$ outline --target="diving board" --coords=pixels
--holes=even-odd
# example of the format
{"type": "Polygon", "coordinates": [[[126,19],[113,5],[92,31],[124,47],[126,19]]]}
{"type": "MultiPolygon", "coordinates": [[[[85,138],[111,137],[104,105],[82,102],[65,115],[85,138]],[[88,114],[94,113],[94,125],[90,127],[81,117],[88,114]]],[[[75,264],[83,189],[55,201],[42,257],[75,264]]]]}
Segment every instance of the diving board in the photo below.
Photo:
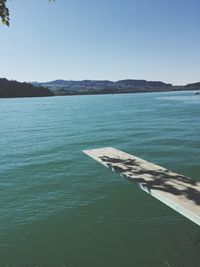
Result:
{"type": "Polygon", "coordinates": [[[200,182],[191,179],[187,177],[173,172],[162,167],[146,161],[142,159],[126,153],[114,148],[110,147],[100,148],[101,149],[84,150],[83,152],[95,160],[107,167],[111,168],[115,172],[119,173],[130,180],[136,182],[140,188],[153,196],[195,223],[200,225],[200,182]]]}

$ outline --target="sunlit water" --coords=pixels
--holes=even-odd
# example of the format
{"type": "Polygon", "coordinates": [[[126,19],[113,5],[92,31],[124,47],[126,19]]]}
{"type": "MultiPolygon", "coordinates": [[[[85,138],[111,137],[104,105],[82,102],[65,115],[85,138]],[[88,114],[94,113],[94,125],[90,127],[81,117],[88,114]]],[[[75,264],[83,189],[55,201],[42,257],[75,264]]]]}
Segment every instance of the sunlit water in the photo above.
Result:
{"type": "Polygon", "coordinates": [[[136,186],[105,168],[82,153],[84,149],[112,146],[196,179],[200,180],[200,95],[193,96],[191,92],[171,92],[165,93],[85,96],[37,98],[0,99],[0,186],[1,190],[0,203],[0,267],[142,267],[178,267],[187,267],[200,266],[200,252],[198,240],[200,228],[147,194],[139,190],[136,186]]]}

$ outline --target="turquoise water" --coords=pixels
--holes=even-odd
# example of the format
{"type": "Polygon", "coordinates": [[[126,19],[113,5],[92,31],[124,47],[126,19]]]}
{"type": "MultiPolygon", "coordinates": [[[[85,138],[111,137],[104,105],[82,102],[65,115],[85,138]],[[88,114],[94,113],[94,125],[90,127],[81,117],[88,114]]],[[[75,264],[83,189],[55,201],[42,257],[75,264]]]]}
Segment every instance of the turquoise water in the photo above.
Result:
{"type": "Polygon", "coordinates": [[[200,249],[198,249],[199,227],[139,189],[133,184],[97,163],[82,153],[84,149],[112,146],[196,179],[200,180],[200,96],[195,96],[190,92],[170,92],[163,93],[85,96],[34,98],[0,99],[0,186],[1,190],[0,205],[0,267],[101,267],[155,267],[160,266],[187,267],[200,266],[200,249]]]}

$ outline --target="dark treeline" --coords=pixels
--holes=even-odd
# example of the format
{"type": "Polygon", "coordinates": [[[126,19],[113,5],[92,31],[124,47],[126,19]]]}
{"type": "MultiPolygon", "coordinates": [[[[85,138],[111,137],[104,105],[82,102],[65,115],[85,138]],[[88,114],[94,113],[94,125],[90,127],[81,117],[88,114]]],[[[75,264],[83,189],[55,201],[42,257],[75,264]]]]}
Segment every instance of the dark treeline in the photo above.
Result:
{"type": "Polygon", "coordinates": [[[200,82],[198,82],[196,83],[188,84],[185,86],[187,89],[196,90],[200,90],[200,82]]]}
{"type": "Polygon", "coordinates": [[[4,78],[2,79],[0,79],[0,98],[4,98],[21,97],[38,97],[53,96],[54,94],[52,91],[47,88],[43,87],[36,87],[29,83],[23,82],[23,83],[15,81],[10,81],[4,78]]]}

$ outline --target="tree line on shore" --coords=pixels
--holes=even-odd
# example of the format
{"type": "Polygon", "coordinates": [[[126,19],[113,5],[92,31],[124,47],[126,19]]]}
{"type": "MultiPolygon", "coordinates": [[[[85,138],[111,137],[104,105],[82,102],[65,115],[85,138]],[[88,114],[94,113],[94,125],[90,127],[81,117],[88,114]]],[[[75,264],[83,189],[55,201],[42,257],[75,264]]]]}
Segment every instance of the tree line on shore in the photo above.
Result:
{"type": "Polygon", "coordinates": [[[52,91],[47,88],[42,86],[36,87],[29,83],[23,82],[23,83],[11,80],[11,81],[8,80],[4,78],[0,79],[0,98],[22,97],[38,97],[53,96],[54,94],[52,91]]]}
{"type": "Polygon", "coordinates": [[[0,78],[0,98],[25,97],[41,97],[59,95],[77,95],[100,94],[114,94],[127,93],[150,92],[161,92],[170,91],[193,90],[200,90],[200,83],[195,83],[184,86],[174,86],[171,84],[166,84],[162,82],[155,81],[137,80],[124,80],[116,82],[108,81],[95,81],[91,80],[77,81],[70,81],[58,80],[46,83],[39,83],[35,82],[31,83],[23,82],[19,82],[12,80],[10,81],[4,78],[0,78]]]}

